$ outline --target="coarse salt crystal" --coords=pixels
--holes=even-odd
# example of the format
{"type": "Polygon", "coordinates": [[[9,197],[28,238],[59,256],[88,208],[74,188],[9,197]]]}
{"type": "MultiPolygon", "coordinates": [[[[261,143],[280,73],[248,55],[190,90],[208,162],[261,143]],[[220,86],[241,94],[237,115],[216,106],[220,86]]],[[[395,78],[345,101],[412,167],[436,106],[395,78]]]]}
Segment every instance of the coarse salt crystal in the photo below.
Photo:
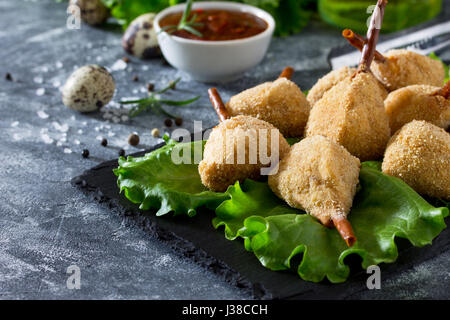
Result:
{"type": "Polygon", "coordinates": [[[45,94],[45,90],[44,88],[40,88],[36,90],[36,95],[41,96],[45,94]]]}
{"type": "Polygon", "coordinates": [[[64,148],[64,153],[68,154],[72,153],[72,150],[69,148],[64,148]]]}
{"type": "Polygon", "coordinates": [[[68,124],[65,124],[61,125],[57,122],[56,121],[52,122],[53,127],[58,131],[62,132],[66,132],[70,129],[69,128],[68,124]]]}
{"type": "Polygon", "coordinates": [[[45,111],[41,110],[40,109],[37,113],[37,115],[40,117],[38,118],[45,119],[49,118],[49,116],[45,111]]]}
{"type": "Polygon", "coordinates": [[[11,127],[17,127],[19,125],[19,121],[15,121],[11,123],[11,127]]]}
{"type": "Polygon", "coordinates": [[[111,66],[111,70],[113,71],[117,71],[126,69],[127,65],[128,64],[121,59],[120,59],[118,60],[111,66]]]}
{"type": "Polygon", "coordinates": [[[35,76],[37,77],[34,77],[33,81],[38,84],[42,84],[43,82],[43,78],[39,76],[35,76]]]}
{"type": "Polygon", "coordinates": [[[41,137],[44,142],[44,143],[49,144],[53,143],[54,141],[53,139],[48,136],[48,134],[41,134],[41,137]]]}

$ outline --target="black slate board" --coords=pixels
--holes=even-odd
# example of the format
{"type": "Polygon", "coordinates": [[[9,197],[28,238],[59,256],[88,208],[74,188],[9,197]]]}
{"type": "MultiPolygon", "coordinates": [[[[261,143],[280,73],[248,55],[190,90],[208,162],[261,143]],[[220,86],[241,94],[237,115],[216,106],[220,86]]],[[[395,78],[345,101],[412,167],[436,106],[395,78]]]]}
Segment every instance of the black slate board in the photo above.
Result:
{"type": "MultiPolygon", "coordinates": [[[[175,251],[189,258],[209,270],[217,274],[226,281],[249,292],[255,299],[349,299],[358,298],[358,293],[367,290],[366,281],[368,276],[360,266],[361,259],[357,255],[352,255],[346,258],[346,263],[351,266],[352,273],[346,283],[332,284],[325,280],[320,283],[315,283],[304,281],[294,272],[285,271],[281,272],[270,271],[261,265],[253,253],[245,251],[242,240],[229,241],[224,237],[223,229],[215,230],[212,226],[211,220],[214,216],[214,212],[200,209],[195,217],[180,216],[174,217],[170,214],[160,217],[156,217],[153,212],[139,210],[137,205],[133,204],[120,194],[117,185],[115,176],[112,170],[117,167],[117,160],[111,160],[97,166],[72,179],[72,184],[77,187],[97,201],[108,205],[112,212],[128,219],[132,222],[140,225],[143,229],[167,244],[175,251]]],[[[433,245],[420,248],[412,247],[407,240],[395,239],[399,249],[399,257],[395,263],[381,265],[381,272],[383,281],[396,276],[400,272],[409,268],[416,264],[429,259],[447,250],[450,244],[450,229],[446,228],[433,242],[433,245]]],[[[134,154],[132,156],[141,156],[164,145],[163,143],[147,151],[134,154]]],[[[297,264],[301,258],[297,257],[297,264]]]]}

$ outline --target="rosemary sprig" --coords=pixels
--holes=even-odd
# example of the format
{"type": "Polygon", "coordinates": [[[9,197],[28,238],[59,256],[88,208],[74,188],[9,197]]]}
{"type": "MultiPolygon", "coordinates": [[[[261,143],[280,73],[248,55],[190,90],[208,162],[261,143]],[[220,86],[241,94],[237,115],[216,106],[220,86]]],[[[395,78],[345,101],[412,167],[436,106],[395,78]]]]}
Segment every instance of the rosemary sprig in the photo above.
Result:
{"type": "Polygon", "coordinates": [[[177,116],[170,113],[163,109],[163,105],[177,106],[181,106],[189,104],[195,102],[201,97],[199,96],[186,100],[179,101],[175,100],[161,99],[160,95],[175,87],[176,83],[178,83],[181,79],[180,77],[174,81],[170,83],[163,89],[158,91],[149,93],[149,96],[146,98],[135,100],[120,101],[119,103],[123,105],[132,104],[136,105],[130,109],[129,114],[130,117],[135,117],[141,113],[147,110],[151,110],[157,114],[161,114],[171,118],[177,118],[177,116]]]}
{"type": "Polygon", "coordinates": [[[170,25],[166,26],[161,29],[161,32],[167,32],[171,34],[178,30],[184,30],[193,34],[199,37],[202,37],[202,34],[197,30],[193,27],[200,27],[204,25],[201,23],[195,22],[197,17],[197,13],[194,13],[190,20],[189,17],[191,13],[192,4],[193,0],[188,0],[186,3],[186,8],[183,13],[182,17],[178,25],[170,25]]]}

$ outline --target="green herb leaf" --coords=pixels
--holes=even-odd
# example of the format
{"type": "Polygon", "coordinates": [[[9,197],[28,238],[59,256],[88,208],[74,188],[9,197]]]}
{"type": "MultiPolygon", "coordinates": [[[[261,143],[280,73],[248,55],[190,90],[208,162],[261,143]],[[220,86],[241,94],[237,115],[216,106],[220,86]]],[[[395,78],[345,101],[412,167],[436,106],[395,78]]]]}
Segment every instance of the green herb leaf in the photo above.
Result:
{"type": "Polygon", "coordinates": [[[172,160],[172,153],[176,152],[181,158],[186,150],[202,150],[204,142],[182,143],[178,144],[172,140],[168,140],[167,145],[140,158],[134,158],[129,156],[126,160],[123,156],[119,158],[119,167],[113,171],[118,178],[117,182],[120,189],[131,202],[140,204],[140,209],[145,210],[152,208],[157,210],[156,216],[161,216],[173,211],[175,215],[184,214],[191,216],[196,215],[196,209],[203,206],[213,210],[229,196],[225,193],[218,193],[210,191],[202,185],[197,166],[194,162],[193,153],[190,159],[192,164],[175,164],[172,160]]]}
{"type": "Polygon", "coordinates": [[[165,104],[173,106],[181,106],[189,104],[195,102],[201,97],[199,96],[190,99],[178,101],[174,100],[160,99],[159,95],[171,89],[174,89],[176,85],[181,79],[180,77],[174,81],[170,82],[166,87],[159,91],[153,92],[146,98],[134,100],[123,100],[118,103],[125,105],[130,104],[136,104],[129,112],[129,117],[135,117],[141,113],[149,109],[158,114],[163,114],[171,118],[177,118],[177,116],[170,113],[166,111],[162,108],[162,104],[165,104]]]}
{"type": "Polygon", "coordinates": [[[179,29],[182,29],[187,31],[199,37],[202,37],[202,34],[198,31],[187,24],[181,26],[179,26],[179,29]]]}
{"type": "Polygon", "coordinates": [[[198,96],[191,99],[180,101],[170,100],[166,100],[162,99],[158,100],[161,104],[162,103],[173,106],[181,106],[186,105],[192,103],[196,101],[201,97],[199,96],[198,96]]]}
{"type": "Polygon", "coordinates": [[[190,20],[189,17],[191,14],[191,9],[193,1],[191,0],[187,0],[185,9],[181,18],[178,25],[176,26],[173,25],[167,26],[161,29],[161,31],[166,31],[170,34],[176,31],[177,30],[184,30],[193,34],[199,37],[202,37],[202,35],[199,31],[192,27],[196,26],[200,26],[204,25],[201,23],[196,23],[195,21],[198,15],[194,13],[190,20]]]}

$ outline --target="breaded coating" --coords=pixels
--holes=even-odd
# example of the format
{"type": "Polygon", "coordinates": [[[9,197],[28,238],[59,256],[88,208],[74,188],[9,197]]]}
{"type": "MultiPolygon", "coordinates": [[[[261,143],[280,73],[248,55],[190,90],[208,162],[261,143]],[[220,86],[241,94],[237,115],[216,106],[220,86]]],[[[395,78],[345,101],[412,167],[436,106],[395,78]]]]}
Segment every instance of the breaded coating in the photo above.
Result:
{"type": "Polygon", "coordinates": [[[343,147],[329,139],[322,136],[310,136],[292,146],[290,152],[280,161],[278,173],[274,175],[270,175],[268,181],[270,187],[275,194],[286,201],[291,207],[303,209],[316,218],[324,225],[331,226],[333,215],[346,217],[350,211],[358,182],[360,166],[360,161],[352,155],[343,147]]]}
{"type": "MultiPolygon", "coordinates": [[[[307,98],[309,102],[311,107],[313,107],[315,103],[321,99],[325,93],[343,80],[350,77],[354,75],[357,70],[358,69],[345,66],[338,69],[332,71],[327,74],[318,80],[316,84],[312,87],[308,93],[307,98]]],[[[384,99],[387,97],[388,93],[387,91],[381,83],[378,83],[384,99]]]]}
{"type": "Polygon", "coordinates": [[[342,145],[353,155],[357,157],[362,161],[379,159],[383,155],[385,148],[390,136],[389,120],[384,108],[382,93],[377,81],[371,73],[363,72],[357,72],[353,78],[347,78],[343,80],[327,92],[312,108],[306,128],[306,136],[323,135],[342,145]]]}
{"type": "Polygon", "coordinates": [[[388,145],[382,165],[382,171],[386,174],[400,178],[410,186],[418,193],[447,200],[450,200],[450,134],[438,127],[425,121],[412,121],[401,128],[391,139],[388,145]]]}
{"type": "Polygon", "coordinates": [[[394,133],[405,124],[414,120],[424,120],[442,128],[447,129],[450,125],[450,100],[440,95],[436,94],[441,88],[427,85],[412,85],[394,91],[390,93],[385,101],[385,110],[389,117],[391,132],[394,133]]]}
{"type": "Polygon", "coordinates": [[[435,86],[442,86],[444,81],[445,73],[442,63],[429,57],[410,51],[402,49],[394,49],[396,50],[391,50],[384,54],[386,62],[373,61],[371,68],[376,77],[380,80],[389,91],[393,91],[410,85],[421,84],[435,86]]]}
{"type": "Polygon", "coordinates": [[[315,103],[321,99],[326,92],[343,80],[351,76],[355,73],[357,69],[345,66],[338,69],[332,71],[327,74],[318,80],[314,86],[308,91],[307,99],[312,107],[315,103]]]}
{"type": "Polygon", "coordinates": [[[257,179],[261,176],[260,168],[270,167],[270,156],[281,158],[286,155],[290,148],[283,135],[274,126],[267,122],[248,116],[237,116],[222,122],[213,129],[207,142],[204,149],[203,159],[199,165],[199,171],[203,185],[214,191],[222,192],[237,181],[243,182],[246,178],[257,179]],[[278,135],[278,146],[274,146],[274,152],[279,152],[279,157],[272,153],[272,134],[278,135]],[[260,149],[259,145],[265,142],[268,149],[260,149]],[[238,150],[238,145],[243,149],[244,154],[238,150]],[[264,158],[267,154],[268,159],[261,161],[262,157],[264,158]],[[239,161],[239,153],[243,158],[239,161]],[[250,156],[256,154],[256,157],[250,156]]]}
{"type": "Polygon", "coordinates": [[[226,105],[226,108],[231,116],[244,115],[248,115],[269,122],[279,129],[281,133],[287,137],[302,137],[310,110],[309,104],[305,96],[298,86],[293,82],[285,78],[280,78],[275,81],[264,83],[253,88],[248,89],[232,97],[226,105]]]}

